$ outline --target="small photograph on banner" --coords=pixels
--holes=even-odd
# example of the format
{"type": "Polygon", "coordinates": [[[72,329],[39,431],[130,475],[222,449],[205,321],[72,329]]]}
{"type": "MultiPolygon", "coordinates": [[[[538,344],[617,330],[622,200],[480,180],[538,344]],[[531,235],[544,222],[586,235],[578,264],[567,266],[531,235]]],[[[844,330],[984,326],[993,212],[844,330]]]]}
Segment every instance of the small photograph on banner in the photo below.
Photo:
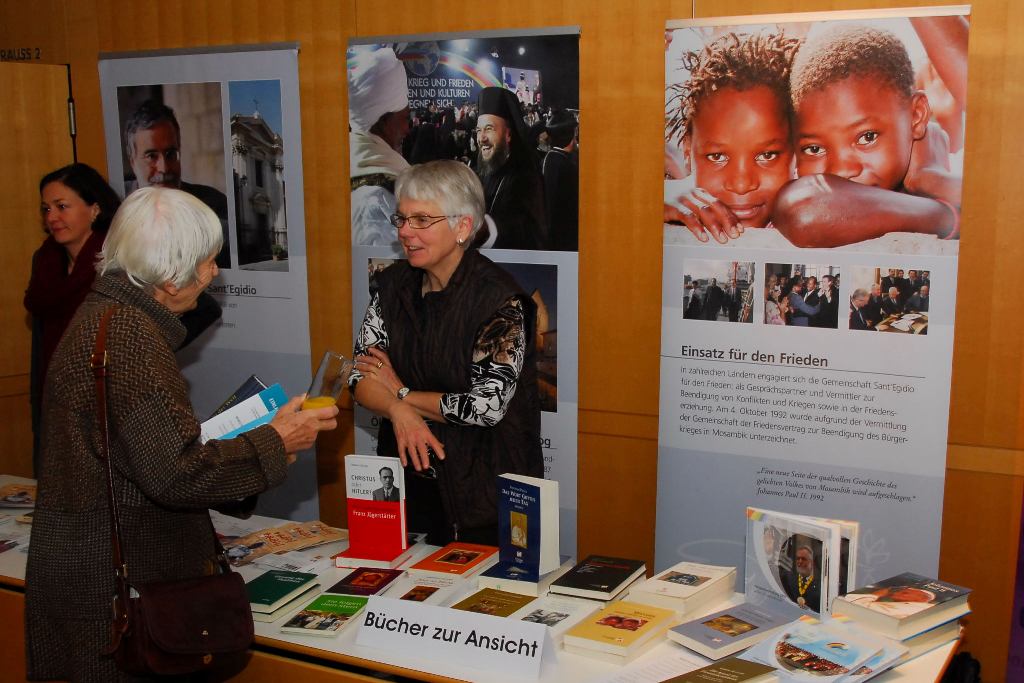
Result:
{"type": "Polygon", "coordinates": [[[840,271],[839,266],[821,265],[768,263],[765,267],[765,324],[833,329],[838,327],[840,271]]]}
{"type": "Polygon", "coordinates": [[[756,268],[754,262],[721,261],[686,259],[683,264],[682,307],[684,319],[729,322],[751,323],[756,279],[756,268]]]}
{"type": "Polygon", "coordinates": [[[233,192],[235,207],[234,235],[237,246],[239,267],[246,270],[288,272],[288,226],[285,214],[286,198],[284,177],[282,173],[286,142],[283,137],[281,88],[279,80],[229,81],[230,122],[233,192]]]}
{"type": "Polygon", "coordinates": [[[116,90],[123,154],[125,196],[138,188],[156,186],[182,190],[196,197],[213,210],[222,224],[224,242],[217,258],[218,267],[224,269],[232,267],[228,226],[228,204],[224,182],[225,161],[222,122],[221,84],[217,82],[119,86],[116,90]]]}
{"type": "Polygon", "coordinates": [[[956,255],[959,235],[966,95],[967,28],[962,16],[922,16],[688,26],[670,25],[666,33],[664,233],[666,243],[767,248],[858,246],[857,250],[956,255]]]}
{"type": "Polygon", "coordinates": [[[917,268],[890,268],[866,266],[847,268],[850,286],[849,303],[849,329],[854,330],[920,335],[928,335],[930,297],[932,292],[930,271],[917,268]]]}

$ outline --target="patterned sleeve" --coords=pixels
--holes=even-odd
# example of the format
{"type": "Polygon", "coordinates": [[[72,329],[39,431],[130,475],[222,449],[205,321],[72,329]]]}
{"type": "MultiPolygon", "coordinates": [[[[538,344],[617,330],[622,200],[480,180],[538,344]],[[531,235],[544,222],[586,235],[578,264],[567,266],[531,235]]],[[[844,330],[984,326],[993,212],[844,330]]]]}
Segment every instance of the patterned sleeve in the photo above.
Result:
{"type": "MultiPolygon", "coordinates": [[[[389,345],[389,340],[380,309],[379,293],[373,290],[370,302],[366,310],[365,315],[355,342],[353,357],[366,354],[369,347],[376,347],[386,351],[389,345]]],[[[357,383],[363,379],[363,374],[354,366],[349,379],[349,387],[354,389],[357,383]]]]}
{"type": "Polygon", "coordinates": [[[468,393],[446,393],[441,396],[440,409],[442,416],[451,424],[468,426],[494,426],[503,418],[516,391],[517,381],[523,366],[526,348],[523,306],[517,297],[512,297],[505,302],[492,318],[485,322],[476,338],[471,369],[471,387],[468,393]]]}

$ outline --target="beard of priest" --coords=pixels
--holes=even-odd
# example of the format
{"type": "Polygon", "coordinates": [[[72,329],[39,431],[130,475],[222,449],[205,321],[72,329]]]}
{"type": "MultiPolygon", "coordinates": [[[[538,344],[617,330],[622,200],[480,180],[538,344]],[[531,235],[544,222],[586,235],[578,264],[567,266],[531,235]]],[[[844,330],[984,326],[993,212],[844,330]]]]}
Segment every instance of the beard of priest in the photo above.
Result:
{"type": "Polygon", "coordinates": [[[492,246],[496,248],[538,250],[548,248],[548,226],[545,214],[543,181],[539,169],[539,158],[529,140],[529,135],[514,93],[502,87],[488,87],[481,91],[478,98],[478,116],[476,138],[478,149],[476,169],[484,188],[488,225],[478,233],[473,246],[492,246]],[[490,234],[492,229],[496,229],[497,235],[490,234]]]}

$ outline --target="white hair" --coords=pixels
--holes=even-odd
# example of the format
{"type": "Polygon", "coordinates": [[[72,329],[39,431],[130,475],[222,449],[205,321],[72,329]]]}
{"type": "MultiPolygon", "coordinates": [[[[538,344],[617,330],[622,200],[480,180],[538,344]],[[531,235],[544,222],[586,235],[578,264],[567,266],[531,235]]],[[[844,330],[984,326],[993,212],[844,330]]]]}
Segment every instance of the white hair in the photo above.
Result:
{"type": "Polygon", "coordinates": [[[448,221],[451,229],[457,229],[459,217],[466,216],[472,218],[472,232],[467,240],[467,244],[472,242],[473,237],[484,223],[485,201],[483,188],[477,175],[465,164],[452,160],[438,160],[412,166],[402,171],[396,179],[395,192],[396,200],[400,202],[405,198],[436,203],[445,215],[450,217],[448,221]]]}
{"type": "Polygon", "coordinates": [[[124,272],[133,284],[141,288],[150,288],[169,283],[181,288],[198,280],[197,267],[220,250],[223,240],[221,224],[215,213],[199,199],[183,191],[160,187],[147,187],[136,190],[127,197],[114,216],[97,265],[97,270],[101,275],[124,272]]]}

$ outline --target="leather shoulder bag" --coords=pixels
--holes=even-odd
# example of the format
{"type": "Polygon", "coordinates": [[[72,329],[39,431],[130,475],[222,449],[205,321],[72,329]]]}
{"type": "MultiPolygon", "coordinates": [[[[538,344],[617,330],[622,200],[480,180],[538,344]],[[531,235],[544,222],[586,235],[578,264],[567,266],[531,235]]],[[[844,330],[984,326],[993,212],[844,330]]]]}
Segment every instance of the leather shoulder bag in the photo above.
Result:
{"type": "Polygon", "coordinates": [[[101,432],[101,451],[97,456],[106,463],[108,498],[111,522],[112,559],[116,585],[113,600],[112,637],[103,654],[113,657],[119,669],[133,675],[172,675],[198,672],[243,660],[254,635],[251,611],[243,579],[231,570],[219,539],[213,534],[217,556],[217,573],[194,578],[141,583],[131,581],[125,555],[111,461],[106,395],[108,360],[105,346],[108,323],[118,308],[114,306],[105,313],[101,320],[91,360],[95,381],[98,419],[101,432]]]}

